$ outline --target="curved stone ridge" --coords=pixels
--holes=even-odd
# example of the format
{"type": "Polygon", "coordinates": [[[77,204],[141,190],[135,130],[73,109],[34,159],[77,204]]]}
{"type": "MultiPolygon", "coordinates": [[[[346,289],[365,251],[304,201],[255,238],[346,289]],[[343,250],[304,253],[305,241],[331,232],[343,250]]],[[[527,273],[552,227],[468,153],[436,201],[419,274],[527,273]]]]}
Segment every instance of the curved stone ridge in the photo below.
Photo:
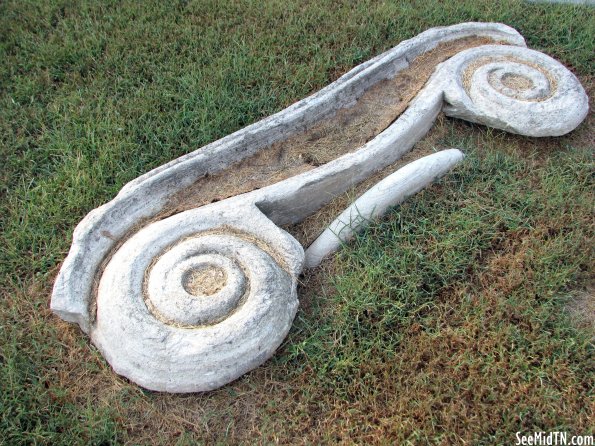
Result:
{"type": "MultiPolygon", "coordinates": [[[[118,373],[149,389],[172,392],[208,391],[232,381],[269,358],[287,335],[297,308],[297,278],[305,265],[303,247],[278,225],[296,223],[374,173],[398,160],[429,130],[442,107],[449,115],[535,137],[570,132],[587,114],[586,94],[574,76],[555,60],[524,47],[524,39],[513,29],[501,24],[468,23],[428,31],[359,66],[319,92],[270,117],[156,169],[127,184],[113,200],[89,213],[74,230],[72,247],[55,282],[51,304],[52,310],[65,320],[78,323],[118,373]],[[275,142],[280,141],[353,103],[363,92],[381,80],[393,77],[416,57],[444,42],[472,36],[487,37],[509,45],[487,45],[463,51],[438,66],[429,81],[396,121],[358,149],[311,170],[263,188],[160,219],[160,215],[170,198],[185,190],[199,178],[222,171],[275,142]]],[[[372,218],[432,181],[462,159],[461,152],[451,149],[417,161],[384,179],[348,208],[308,250],[308,265],[314,265],[340,245],[335,234],[356,229],[365,221],[354,221],[355,210],[372,218]]]]}
{"type": "MultiPolygon", "coordinates": [[[[101,268],[113,249],[143,222],[152,220],[162,211],[169,199],[189,187],[200,178],[220,172],[275,142],[281,140],[353,103],[364,91],[383,79],[390,78],[409,65],[411,60],[441,43],[472,36],[486,37],[513,45],[524,45],[524,39],[513,29],[505,25],[493,23],[465,23],[457,25],[431,29],[356,67],[328,86],[282,111],[155,169],[128,183],[112,201],[90,212],[75,229],[71,248],[54,285],[51,307],[64,320],[77,323],[88,334],[92,329],[94,288],[101,268]]],[[[399,141],[399,147],[379,159],[375,150],[356,152],[354,161],[359,165],[357,170],[347,172],[345,162],[340,159],[311,172],[309,177],[302,177],[291,184],[297,193],[293,196],[276,197],[274,202],[262,204],[278,224],[298,221],[324,204],[326,190],[331,194],[337,194],[395,160],[409,149],[409,145],[429,128],[426,118],[410,130],[400,126],[387,136],[399,141]],[[296,207],[296,200],[301,202],[298,210],[290,210],[296,207]],[[312,201],[312,193],[320,197],[312,201]]],[[[440,111],[441,101],[434,97],[425,100],[429,120],[440,111]]],[[[348,170],[353,166],[348,160],[348,170]]]]}

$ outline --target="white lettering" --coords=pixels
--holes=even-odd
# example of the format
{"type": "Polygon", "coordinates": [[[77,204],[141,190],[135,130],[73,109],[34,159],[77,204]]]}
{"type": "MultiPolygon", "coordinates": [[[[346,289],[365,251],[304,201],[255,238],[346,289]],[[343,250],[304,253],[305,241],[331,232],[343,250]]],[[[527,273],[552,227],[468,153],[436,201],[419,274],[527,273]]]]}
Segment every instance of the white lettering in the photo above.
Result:
{"type": "Polygon", "coordinates": [[[556,444],[566,445],[567,443],[567,433],[565,432],[556,432],[556,444]]]}
{"type": "Polygon", "coordinates": [[[515,433],[516,441],[515,446],[524,445],[522,446],[555,445],[559,445],[564,446],[569,444],[576,446],[595,446],[595,439],[593,435],[586,435],[570,436],[570,442],[568,442],[568,432],[552,431],[548,432],[541,431],[523,435],[520,431],[515,433]]]}

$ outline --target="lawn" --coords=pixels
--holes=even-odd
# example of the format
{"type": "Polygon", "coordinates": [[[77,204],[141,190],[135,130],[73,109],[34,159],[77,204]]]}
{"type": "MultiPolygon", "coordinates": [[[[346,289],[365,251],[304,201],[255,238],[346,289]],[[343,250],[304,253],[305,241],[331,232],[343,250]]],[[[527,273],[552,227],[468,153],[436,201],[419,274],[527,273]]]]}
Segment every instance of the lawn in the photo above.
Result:
{"type": "Polygon", "coordinates": [[[233,383],[207,394],[171,395],[148,392],[117,376],[79,329],[56,318],[48,309],[53,280],[68,250],[75,225],[90,210],[111,199],[124,184],[147,171],[280,110],[324,86],[354,66],[428,28],[467,21],[499,21],[519,29],[530,47],[548,53],[576,72],[591,98],[595,93],[595,8],[492,0],[387,2],[309,1],[228,1],[110,2],[0,1],[0,230],[0,444],[120,444],[273,443],[514,444],[515,432],[560,431],[595,435],[594,282],[594,122],[591,116],[568,137],[539,139],[526,138],[442,117],[417,149],[459,147],[468,157],[454,172],[375,223],[332,260],[302,278],[299,311],[287,340],[270,361],[233,383]]]}

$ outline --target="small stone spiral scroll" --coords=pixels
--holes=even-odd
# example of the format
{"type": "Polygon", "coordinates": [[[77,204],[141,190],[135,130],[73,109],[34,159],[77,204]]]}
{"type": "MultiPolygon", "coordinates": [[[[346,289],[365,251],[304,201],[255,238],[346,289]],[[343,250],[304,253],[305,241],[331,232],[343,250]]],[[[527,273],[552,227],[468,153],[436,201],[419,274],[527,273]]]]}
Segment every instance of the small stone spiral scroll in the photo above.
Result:
{"type": "Polygon", "coordinates": [[[552,58],[544,54],[527,48],[497,45],[488,45],[461,52],[446,63],[448,69],[453,71],[455,82],[445,88],[445,99],[448,105],[443,109],[446,114],[511,132],[534,137],[563,135],[572,130],[582,122],[588,110],[588,99],[579,81],[568,69],[552,58]]]}
{"type": "MultiPolygon", "coordinates": [[[[524,47],[524,39],[513,29],[501,24],[471,23],[432,29],[357,67],[326,88],[279,113],[150,172],[127,184],[114,200],[91,212],[74,230],[73,244],[54,285],[51,307],[63,319],[80,325],[117,373],[150,390],[173,392],[209,391],[226,384],[266,361],[287,335],[298,306],[297,283],[305,263],[303,246],[278,226],[297,223],[346,190],[399,159],[429,130],[440,111],[455,117],[530,136],[556,136],[572,131],[584,118],[588,110],[588,98],[575,76],[552,58],[524,47]],[[163,217],[168,201],[203,177],[230,169],[238,162],[353,103],[366,89],[406,68],[412,59],[442,42],[469,37],[489,38],[507,45],[486,45],[462,51],[441,64],[398,119],[359,149],[303,173],[241,195],[163,217]]],[[[453,149],[422,159],[386,178],[348,208],[309,250],[308,266],[313,267],[341,246],[332,239],[332,231],[345,226],[345,218],[352,219],[356,209],[366,213],[347,234],[433,181],[462,159],[462,153],[453,149]]]]}

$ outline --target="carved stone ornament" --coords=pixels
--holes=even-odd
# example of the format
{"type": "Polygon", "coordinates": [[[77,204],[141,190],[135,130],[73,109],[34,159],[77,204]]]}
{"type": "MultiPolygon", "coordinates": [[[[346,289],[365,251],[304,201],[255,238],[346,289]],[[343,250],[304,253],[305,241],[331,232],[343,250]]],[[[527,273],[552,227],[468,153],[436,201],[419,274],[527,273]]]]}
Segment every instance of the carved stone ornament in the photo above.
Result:
{"type": "MultiPolygon", "coordinates": [[[[466,23],[453,26],[431,29],[358,66],[328,86],[284,110],[147,173],[125,185],[113,200],[90,212],[74,230],[72,245],[56,280],[50,308],[64,320],[79,324],[117,373],[148,389],[169,392],[209,391],[230,382],[266,361],[286,337],[298,307],[297,280],[304,267],[315,267],[368,221],[445,174],[464,157],[457,149],[442,151],[412,162],[377,183],[352,204],[306,249],[281,227],[302,221],[333,199],[402,157],[429,131],[438,113],[533,137],[564,135],[579,125],[588,112],[588,98],[576,77],[560,63],[544,54],[526,48],[522,35],[506,25],[490,23],[466,23]],[[398,78],[407,72],[413,83],[420,82],[404,105],[371,136],[352,149],[344,148],[322,163],[309,163],[297,155],[287,169],[281,166],[264,172],[265,183],[242,183],[229,198],[217,190],[241,174],[248,162],[285,143],[292,150],[289,140],[356,106],[374,87],[398,78]],[[440,51],[448,55],[442,59],[436,56],[440,51]]],[[[382,100],[391,108],[389,93],[382,100]]]]}

